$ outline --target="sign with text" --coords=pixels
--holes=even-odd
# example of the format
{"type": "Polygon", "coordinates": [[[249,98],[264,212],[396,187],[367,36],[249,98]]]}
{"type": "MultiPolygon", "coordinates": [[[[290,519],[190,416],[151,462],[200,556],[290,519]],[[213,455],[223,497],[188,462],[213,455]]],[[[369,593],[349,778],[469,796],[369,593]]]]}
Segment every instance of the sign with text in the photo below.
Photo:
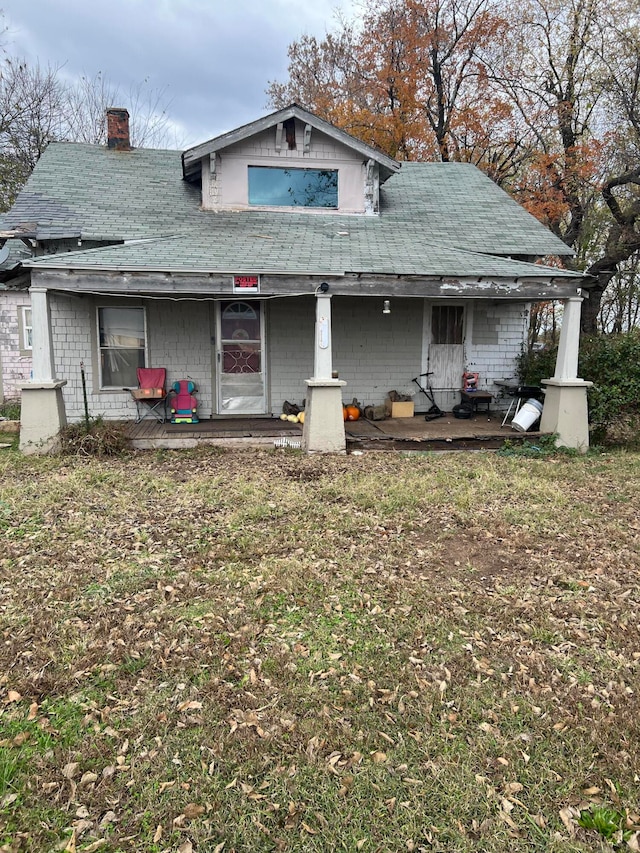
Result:
{"type": "Polygon", "coordinates": [[[246,294],[249,293],[260,293],[260,275],[233,275],[233,292],[246,294]]]}

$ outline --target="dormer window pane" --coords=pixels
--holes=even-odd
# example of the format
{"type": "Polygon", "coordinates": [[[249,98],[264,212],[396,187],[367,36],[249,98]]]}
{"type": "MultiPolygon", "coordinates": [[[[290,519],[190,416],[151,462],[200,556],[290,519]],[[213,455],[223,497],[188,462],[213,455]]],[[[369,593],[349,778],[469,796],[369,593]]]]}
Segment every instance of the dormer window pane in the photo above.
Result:
{"type": "Polygon", "coordinates": [[[270,207],[275,206],[325,208],[338,209],[338,171],[327,169],[305,169],[249,166],[249,204],[270,207]]]}

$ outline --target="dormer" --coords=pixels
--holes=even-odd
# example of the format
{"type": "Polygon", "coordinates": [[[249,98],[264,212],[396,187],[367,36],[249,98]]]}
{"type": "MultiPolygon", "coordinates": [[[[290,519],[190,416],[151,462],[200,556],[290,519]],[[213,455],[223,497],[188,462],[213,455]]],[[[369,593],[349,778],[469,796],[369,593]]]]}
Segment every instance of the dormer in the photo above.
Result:
{"type": "Polygon", "coordinates": [[[379,187],[401,167],[396,161],[295,104],[185,151],[182,156],[184,179],[202,185],[202,209],[214,211],[245,210],[361,215],[376,215],[379,210],[379,187]]]}

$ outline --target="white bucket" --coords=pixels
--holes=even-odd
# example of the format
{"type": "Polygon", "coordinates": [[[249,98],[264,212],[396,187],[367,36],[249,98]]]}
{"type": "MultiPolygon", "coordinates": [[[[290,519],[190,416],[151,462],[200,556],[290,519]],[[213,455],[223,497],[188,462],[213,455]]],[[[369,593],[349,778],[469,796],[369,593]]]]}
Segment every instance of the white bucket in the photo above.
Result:
{"type": "Polygon", "coordinates": [[[531,398],[523,404],[517,414],[513,419],[511,423],[512,428],[519,431],[527,431],[541,416],[543,410],[543,406],[536,398],[531,398]]]}

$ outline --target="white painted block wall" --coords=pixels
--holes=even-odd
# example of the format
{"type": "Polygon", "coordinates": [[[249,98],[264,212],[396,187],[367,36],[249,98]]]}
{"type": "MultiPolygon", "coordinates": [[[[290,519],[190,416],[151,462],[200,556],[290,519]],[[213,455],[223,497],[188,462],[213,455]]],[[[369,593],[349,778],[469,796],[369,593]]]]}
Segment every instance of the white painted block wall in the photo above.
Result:
{"type": "Polygon", "coordinates": [[[2,291],[0,293],[0,356],[2,372],[2,392],[5,398],[12,399],[20,396],[21,385],[29,380],[32,364],[30,355],[25,355],[20,348],[19,322],[18,318],[21,307],[30,305],[29,293],[25,291],[2,291]]]}
{"type": "MultiPolygon", "coordinates": [[[[493,384],[493,380],[512,378],[517,382],[516,369],[516,361],[526,343],[529,323],[530,304],[501,302],[474,302],[471,335],[465,346],[466,366],[469,371],[480,372],[480,387],[496,394],[500,393],[499,387],[493,384]]],[[[509,398],[497,399],[498,405],[508,406],[509,398]]]]}

